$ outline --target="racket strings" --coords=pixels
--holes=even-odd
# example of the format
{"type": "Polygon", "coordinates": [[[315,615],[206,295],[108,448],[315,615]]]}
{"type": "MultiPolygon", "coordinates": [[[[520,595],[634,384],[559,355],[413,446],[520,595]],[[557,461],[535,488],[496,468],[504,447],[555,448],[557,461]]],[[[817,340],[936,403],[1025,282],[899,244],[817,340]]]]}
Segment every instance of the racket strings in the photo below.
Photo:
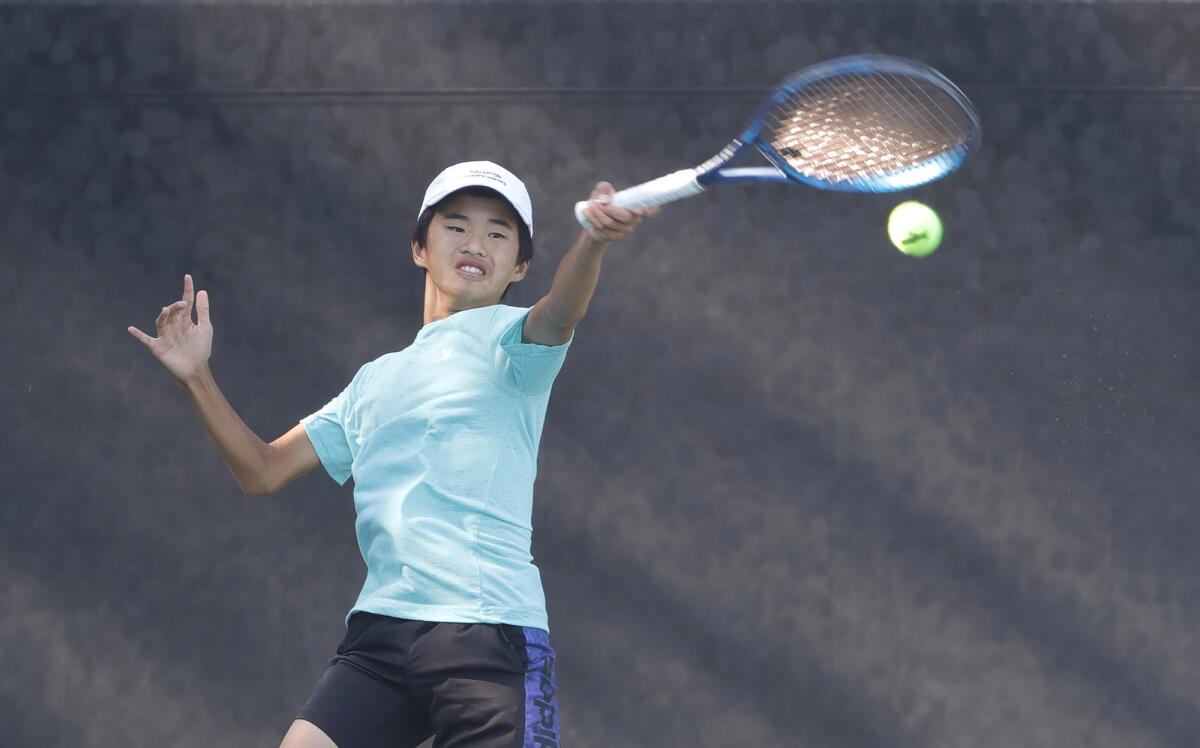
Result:
{"type": "MultiPolygon", "coordinates": [[[[912,125],[919,107],[927,114],[933,114],[925,102],[937,105],[927,93],[917,86],[898,88],[895,76],[842,76],[850,81],[823,81],[813,86],[804,97],[791,99],[792,107],[781,107],[776,113],[777,122],[791,121],[793,131],[806,120],[811,130],[814,118],[804,116],[801,110],[808,108],[822,116],[821,133],[829,145],[847,145],[847,135],[853,133],[859,143],[887,153],[910,152],[917,150],[927,143],[905,138],[914,135],[912,125]]],[[[931,122],[936,129],[947,116],[943,109],[940,117],[930,117],[922,124],[927,125],[931,122]]],[[[953,136],[944,126],[939,134],[944,140],[953,136]]],[[[836,149],[827,149],[835,156],[836,149]]],[[[928,143],[936,146],[936,141],[928,143]]]]}
{"type": "Polygon", "coordinates": [[[905,168],[934,156],[941,151],[946,132],[944,126],[931,133],[927,122],[917,122],[921,127],[912,127],[916,112],[904,108],[924,104],[917,98],[905,102],[896,96],[896,91],[882,88],[881,81],[859,76],[848,85],[826,82],[816,87],[801,101],[794,100],[789,116],[776,118],[782,137],[775,138],[775,145],[795,160],[801,160],[825,179],[847,179],[864,172],[886,172],[905,168]]]}
{"type": "Polygon", "coordinates": [[[869,181],[944,160],[959,158],[973,129],[971,119],[947,93],[931,82],[893,74],[873,73],[869,74],[842,74],[818,81],[794,92],[776,107],[766,122],[763,139],[800,174],[827,182],[854,182],[869,181]]]}

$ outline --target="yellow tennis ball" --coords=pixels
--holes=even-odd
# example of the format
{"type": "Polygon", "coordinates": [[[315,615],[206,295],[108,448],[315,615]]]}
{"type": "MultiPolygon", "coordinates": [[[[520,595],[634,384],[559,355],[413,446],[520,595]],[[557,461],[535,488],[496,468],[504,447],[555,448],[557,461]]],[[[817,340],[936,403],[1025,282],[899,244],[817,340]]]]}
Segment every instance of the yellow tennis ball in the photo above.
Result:
{"type": "Polygon", "coordinates": [[[889,238],[899,250],[909,256],[924,257],[935,251],[940,244],[943,234],[943,226],[937,213],[926,205],[916,201],[906,201],[896,206],[890,213],[887,227],[889,238]]]}

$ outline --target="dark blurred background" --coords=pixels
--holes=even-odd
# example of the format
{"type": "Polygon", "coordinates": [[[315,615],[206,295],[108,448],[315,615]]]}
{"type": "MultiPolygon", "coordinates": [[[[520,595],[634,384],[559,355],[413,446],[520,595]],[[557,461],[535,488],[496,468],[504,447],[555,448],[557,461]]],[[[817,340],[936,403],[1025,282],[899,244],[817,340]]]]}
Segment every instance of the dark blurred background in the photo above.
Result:
{"type": "Polygon", "coordinates": [[[152,332],[159,308],[180,297],[185,272],[211,294],[215,377],[236,411],[270,442],[338,393],[362,363],[408,345],[421,325],[422,282],[406,243],[426,183],[448,163],[492,159],[520,174],[533,195],[537,227],[534,269],[504,303],[533,305],[578,230],[570,209],[601,178],[623,187],[706,159],[742,127],[763,93],[793,70],[828,57],[877,50],[938,66],[977,103],[984,125],[984,148],[946,181],[900,194],[861,196],[768,186],[720,189],[671,206],[608,254],[600,286],[553,392],[538,465],[533,549],[547,591],[565,746],[1111,748],[1200,745],[1200,521],[1198,303],[1200,8],[1190,3],[751,2],[6,4],[0,10],[0,385],[12,419],[4,432],[0,513],[0,720],[4,746],[276,746],[332,656],[365,573],[354,538],[352,492],[319,469],[267,499],[243,496],[179,386],[125,327],[152,332]],[[886,242],[887,211],[902,199],[925,200],[943,215],[947,238],[934,256],[908,259],[886,242]]]}

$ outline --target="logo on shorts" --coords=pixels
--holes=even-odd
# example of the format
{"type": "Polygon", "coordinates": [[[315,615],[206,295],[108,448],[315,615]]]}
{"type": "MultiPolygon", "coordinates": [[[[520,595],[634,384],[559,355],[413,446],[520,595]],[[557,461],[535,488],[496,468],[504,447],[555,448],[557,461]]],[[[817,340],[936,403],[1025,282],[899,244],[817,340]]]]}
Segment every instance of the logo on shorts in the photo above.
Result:
{"type": "Polygon", "coordinates": [[[559,744],[557,734],[557,712],[554,700],[556,690],[553,671],[554,661],[553,657],[547,657],[538,671],[539,675],[540,696],[533,701],[538,708],[538,721],[534,724],[532,732],[534,739],[535,745],[550,748],[558,748],[559,744]]]}

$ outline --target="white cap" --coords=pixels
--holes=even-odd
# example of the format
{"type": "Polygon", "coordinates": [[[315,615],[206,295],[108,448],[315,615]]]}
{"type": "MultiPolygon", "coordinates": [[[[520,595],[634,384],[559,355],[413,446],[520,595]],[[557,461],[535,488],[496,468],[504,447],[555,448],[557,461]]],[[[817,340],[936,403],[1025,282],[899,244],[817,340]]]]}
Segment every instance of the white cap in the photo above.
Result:
{"type": "Polygon", "coordinates": [[[523,182],[506,169],[490,161],[470,161],[456,164],[446,168],[430,183],[417,217],[428,207],[438,202],[451,193],[468,186],[482,186],[496,191],[506,199],[525,223],[532,237],[533,227],[531,200],[523,182]]]}

